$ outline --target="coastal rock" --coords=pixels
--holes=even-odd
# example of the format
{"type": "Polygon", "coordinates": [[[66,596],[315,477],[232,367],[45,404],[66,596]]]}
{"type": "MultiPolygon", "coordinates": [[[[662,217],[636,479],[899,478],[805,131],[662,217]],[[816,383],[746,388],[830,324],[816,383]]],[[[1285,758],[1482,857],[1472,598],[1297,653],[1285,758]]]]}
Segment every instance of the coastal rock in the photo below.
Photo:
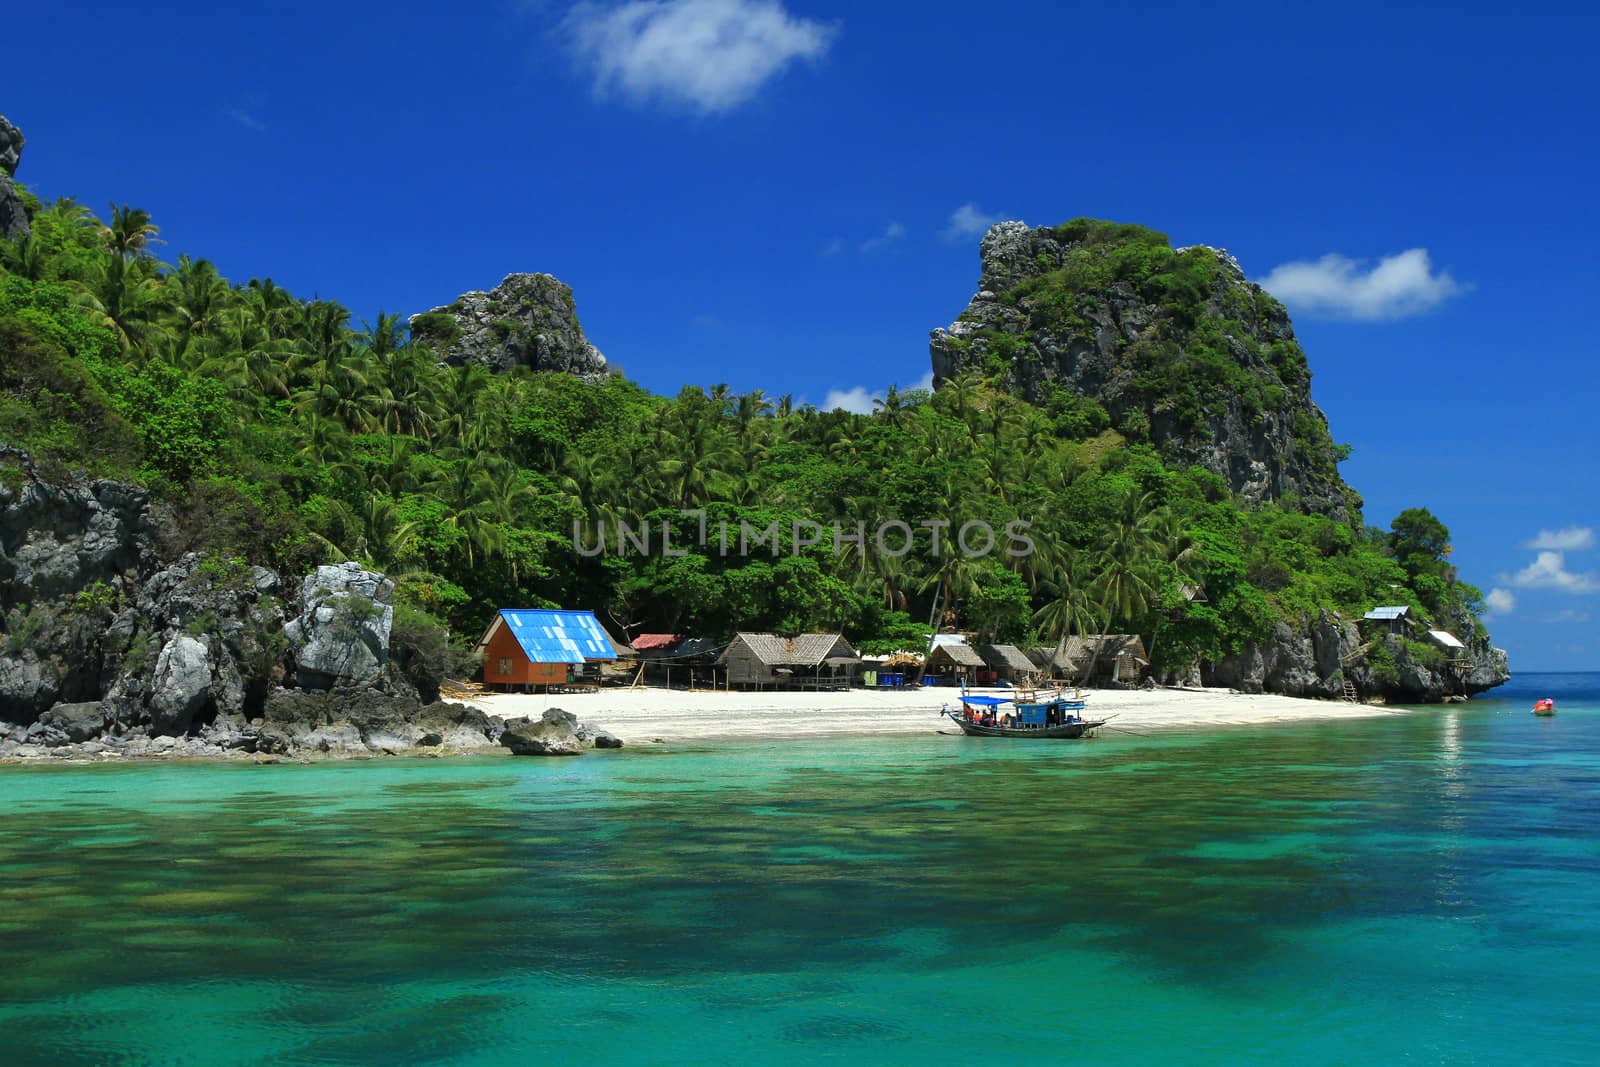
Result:
{"type": "Polygon", "coordinates": [[[39,723],[58,730],[73,742],[85,742],[99,735],[107,726],[107,712],[103,703],[98,701],[55,705],[40,716],[39,723]]]}
{"type": "Polygon", "coordinates": [[[552,708],[545,711],[540,719],[521,718],[507,721],[499,743],[516,755],[557,756],[572,756],[582,754],[586,747],[579,735],[579,730],[575,715],[558,708],[552,708]]]}
{"type": "Polygon", "coordinates": [[[393,610],[391,603],[395,584],[380,573],[364,570],[358,563],[319,567],[302,581],[299,614],[287,624],[286,634],[301,689],[362,688],[378,683],[388,662],[393,610]]]}
{"type": "Polygon", "coordinates": [[[433,345],[435,351],[446,363],[482,365],[500,373],[517,368],[568,373],[590,383],[606,378],[610,371],[602,354],[583,334],[570,287],[548,274],[513,273],[492,290],[467,292],[450,304],[409,318],[412,335],[433,345]]]}
{"type": "Polygon", "coordinates": [[[329,752],[392,753],[422,745],[430,735],[438,739],[424,746],[469,749],[492,746],[499,734],[500,722],[472,707],[454,703],[420,704],[414,694],[385,692],[371,688],[324,691],[274,690],[267,702],[263,723],[254,731],[258,751],[284,754],[302,750],[329,752]]]}
{"type": "Polygon", "coordinates": [[[1200,246],[1167,252],[1165,236],[1137,227],[1079,220],[1057,227],[1033,228],[1015,220],[994,225],[981,240],[982,272],[976,294],[954,323],[931,334],[930,351],[936,386],[966,372],[999,374],[1005,387],[1034,402],[1046,403],[1058,390],[1097,402],[1124,437],[1149,441],[1173,465],[1203,467],[1218,475],[1248,504],[1293,499],[1305,509],[1343,519],[1361,506],[1358,496],[1339,476],[1326,418],[1311,399],[1309,373],[1284,306],[1246,278],[1238,262],[1224,250],[1200,246]],[[1146,279],[1123,264],[1160,262],[1165,257],[1170,272],[1146,279]],[[1184,378],[1173,367],[1203,367],[1184,378]]]}
{"type": "Polygon", "coordinates": [[[1200,666],[1203,684],[1248,693],[1271,692],[1294,696],[1330,699],[1344,698],[1346,679],[1354,685],[1358,699],[1398,703],[1434,703],[1477,694],[1504,683],[1510,678],[1505,650],[1494,648],[1470,618],[1442,620],[1442,624],[1473,636],[1454,658],[1419,642],[1388,633],[1362,633],[1356,623],[1324,611],[1315,618],[1296,625],[1280,621],[1268,641],[1246,643],[1236,654],[1200,666]]]}
{"type": "Polygon", "coordinates": [[[23,202],[12,180],[19,163],[24,140],[20,131],[6,119],[4,115],[0,115],[0,237],[11,239],[24,239],[29,235],[30,227],[23,202]]]}
{"type": "Polygon", "coordinates": [[[151,715],[151,725],[160,734],[186,734],[194,720],[207,706],[212,676],[212,664],[206,643],[187,634],[177,634],[161,649],[151,683],[148,705],[151,715]]]}

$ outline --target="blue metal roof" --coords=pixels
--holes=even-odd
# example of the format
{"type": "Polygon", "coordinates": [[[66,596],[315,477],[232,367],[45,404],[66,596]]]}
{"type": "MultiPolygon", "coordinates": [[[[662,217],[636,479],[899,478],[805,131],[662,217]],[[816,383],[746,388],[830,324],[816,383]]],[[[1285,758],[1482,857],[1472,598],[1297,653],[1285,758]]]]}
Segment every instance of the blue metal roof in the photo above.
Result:
{"type": "Polygon", "coordinates": [[[537,663],[580,663],[586,660],[611,660],[616,658],[615,648],[591,611],[527,609],[501,609],[499,614],[530,661],[537,663]]]}
{"type": "Polygon", "coordinates": [[[1390,621],[1407,615],[1411,611],[1409,606],[1403,605],[1399,606],[1386,606],[1376,607],[1364,615],[1364,619],[1390,621]]]}

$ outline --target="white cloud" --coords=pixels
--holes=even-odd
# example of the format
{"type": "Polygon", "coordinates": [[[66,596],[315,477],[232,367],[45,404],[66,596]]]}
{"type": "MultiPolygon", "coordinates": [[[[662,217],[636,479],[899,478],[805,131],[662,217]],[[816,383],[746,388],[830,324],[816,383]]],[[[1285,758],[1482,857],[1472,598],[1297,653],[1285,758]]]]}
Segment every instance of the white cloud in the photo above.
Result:
{"type": "Polygon", "coordinates": [[[1446,271],[1434,272],[1427,249],[1416,248],[1383,258],[1369,270],[1364,270],[1364,263],[1333,253],[1314,261],[1297,261],[1280,265],[1259,281],[1262,286],[1285,303],[1310,311],[1363,320],[1395,319],[1423,313],[1466,289],[1446,271]]]}
{"type": "Polygon", "coordinates": [[[623,3],[580,2],[571,9],[563,24],[577,57],[592,72],[597,93],[617,90],[639,100],[659,99],[688,105],[707,113],[726,111],[749,99],[765,84],[797,60],[817,60],[827,52],[837,28],[816,21],[792,16],[779,0],[629,0],[623,3]]]}
{"type": "MultiPolygon", "coordinates": [[[[857,414],[872,414],[874,402],[883,399],[886,391],[882,389],[871,390],[864,386],[857,386],[847,389],[833,389],[829,391],[821,407],[822,410],[840,409],[857,414]]],[[[907,387],[895,383],[902,393],[915,389],[932,390],[932,370],[907,387]]]]}
{"type": "Polygon", "coordinates": [[[1553,589],[1574,594],[1586,594],[1600,592],[1600,576],[1593,572],[1575,573],[1566,570],[1563,552],[1558,551],[1541,551],[1531,564],[1508,579],[1511,584],[1525,588],[1553,589]]]}
{"type": "Polygon", "coordinates": [[[974,202],[968,202],[955,210],[950,217],[947,227],[944,232],[946,237],[952,239],[983,235],[990,227],[1004,219],[1003,215],[982,212],[974,202]]]}
{"type": "Polygon", "coordinates": [[[821,250],[821,255],[825,257],[831,257],[837,255],[845,249],[846,243],[843,238],[835,237],[827,241],[823,246],[821,250]]]}
{"type": "Polygon", "coordinates": [[[907,233],[906,227],[898,222],[890,222],[879,236],[863,241],[859,246],[861,252],[867,253],[904,239],[907,233]]]}
{"type": "Polygon", "coordinates": [[[1514,611],[1516,602],[1514,592],[1503,588],[1497,587],[1490,590],[1484,599],[1485,606],[1497,616],[1510,614],[1514,611]]]}
{"type": "Polygon", "coordinates": [[[880,398],[881,394],[870,392],[865,386],[857,386],[849,389],[833,389],[829,391],[822,405],[822,410],[832,410],[839,409],[858,414],[871,414],[874,400],[880,398]]]}
{"type": "Polygon", "coordinates": [[[1527,543],[1525,547],[1532,549],[1564,551],[1579,551],[1594,548],[1596,541],[1594,529],[1586,527],[1567,527],[1556,530],[1540,530],[1537,536],[1527,543]]]}

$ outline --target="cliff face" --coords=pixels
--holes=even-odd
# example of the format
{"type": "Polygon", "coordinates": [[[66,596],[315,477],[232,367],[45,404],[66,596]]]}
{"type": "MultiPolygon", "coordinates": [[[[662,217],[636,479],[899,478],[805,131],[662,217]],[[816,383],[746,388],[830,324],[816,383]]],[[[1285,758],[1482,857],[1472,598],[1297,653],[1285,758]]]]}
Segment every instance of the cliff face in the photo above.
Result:
{"type": "Polygon", "coordinates": [[[26,238],[30,230],[29,224],[22,201],[11,180],[19,163],[24,140],[20,131],[0,114],[0,237],[11,239],[26,238]]]}
{"type": "Polygon", "coordinates": [[[480,364],[500,373],[519,367],[568,373],[590,382],[601,381],[610,372],[602,353],[585,338],[577,317],[571,288],[549,274],[510,274],[494,290],[467,292],[450,304],[410,318],[409,323],[414,336],[429,341],[442,359],[451,364],[480,364]]]}
{"type": "Polygon", "coordinates": [[[953,324],[933,331],[930,343],[935,384],[967,371],[999,376],[1007,387],[1034,402],[1047,402],[1055,388],[1101,403],[1125,437],[1151,441],[1171,463],[1204,467],[1219,475],[1247,504],[1295,498],[1304,509],[1343,519],[1360,507],[1360,499],[1340,478],[1326,418],[1311,399],[1309,370],[1284,307],[1245,277],[1238,263],[1224,251],[1200,246],[1173,251],[1164,235],[1133,226],[1080,219],[1051,229],[1007,221],[991,228],[981,242],[982,272],[978,292],[953,324]]]}
{"type": "MultiPolygon", "coordinates": [[[[1461,653],[1451,656],[1423,642],[1384,632],[1362,633],[1357,623],[1326,612],[1297,625],[1282,621],[1265,642],[1248,644],[1236,654],[1202,667],[1199,680],[1202,684],[1236,689],[1248,693],[1272,692],[1293,696],[1336,699],[1345,695],[1344,682],[1350,681],[1361,700],[1411,704],[1463,699],[1494,688],[1510,678],[1506,651],[1493,647],[1487,635],[1470,637],[1461,653]]],[[[1452,632],[1473,634],[1476,629],[1469,618],[1451,621],[1452,632]]]]}

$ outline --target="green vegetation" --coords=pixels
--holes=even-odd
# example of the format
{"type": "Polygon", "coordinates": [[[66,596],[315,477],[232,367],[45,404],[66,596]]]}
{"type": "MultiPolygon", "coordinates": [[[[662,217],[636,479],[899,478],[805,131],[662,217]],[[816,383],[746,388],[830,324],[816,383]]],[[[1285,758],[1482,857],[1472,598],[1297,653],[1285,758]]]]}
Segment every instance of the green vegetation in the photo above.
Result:
{"type": "MultiPolygon", "coordinates": [[[[1426,617],[1458,617],[1478,600],[1445,563],[1447,534],[1406,511],[1391,534],[1279,506],[1243,510],[1215,474],[1167,465],[1149,443],[1151,415],[1135,405],[1113,414],[1098,401],[1055,389],[1030,405],[977,376],[958,377],[934,393],[890,391],[870,416],[820,411],[787,398],[688,386],[672,399],[650,395],[618,375],[592,387],[561,375],[441,367],[437,353],[455,335],[449,316],[427,316],[410,335],[392,313],[358,324],[335,302],[297,299],[265,278],[230,284],[205,259],[158,263],[148,214],[115,207],[109,226],[66,199],[38,211],[30,239],[0,248],[0,435],[31,452],[43,472],[77,468],[145,483],[171,508],[170,550],[207,549],[213,579],[248,582],[247,560],[298,576],[317,563],[356,559],[397,579],[395,642],[401,667],[427,687],[462,663],[444,635],[474,639],[497,606],[591,606],[616,631],[682,631],[722,638],[736,629],[841,629],[868,650],[918,646],[932,623],[960,626],[1002,641],[1053,643],[1064,631],[1139,631],[1160,665],[1179,668],[1265,637],[1279,620],[1407,601],[1426,617]],[[1034,553],[968,558],[951,545],[966,520],[1029,523],[1034,553]],[[741,526],[786,531],[815,520],[826,534],[801,552],[737,551],[741,526]],[[918,536],[903,557],[874,550],[871,533],[886,519],[910,524],[918,536]],[[652,554],[616,554],[619,521],[651,528],[652,554]],[[867,527],[867,544],[833,543],[831,525],[867,527]],[[936,550],[921,522],[952,522],[936,550]],[[574,529],[587,547],[604,538],[613,551],[593,556],[574,546],[574,529]],[[658,551],[666,527],[675,553],[658,551]]],[[[1041,325],[1069,324],[1101,286],[1130,283],[1188,325],[1213,291],[1214,256],[1174,252],[1153,231],[1081,220],[1066,225],[1089,243],[1022,293],[1041,325]]],[[[1180,358],[1166,341],[1133,353],[1138,384],[1197,429],[1226,395],[1266,412],[1309,378],[1295,345],[1258,350],[1262,373],[1246,372],[1225,353],[1240,335],[1208,326],[1192,332],[1180,358]]],[[[1282,311],[1250,300],[1223,313],[1240,322],[1282,311]]],[[[1306,428],[1307,446],[1335,457],[1321,425],[1306,428]]],[[[14,642],[30,625],[19,615],[7,622],[14,642]]]]}

